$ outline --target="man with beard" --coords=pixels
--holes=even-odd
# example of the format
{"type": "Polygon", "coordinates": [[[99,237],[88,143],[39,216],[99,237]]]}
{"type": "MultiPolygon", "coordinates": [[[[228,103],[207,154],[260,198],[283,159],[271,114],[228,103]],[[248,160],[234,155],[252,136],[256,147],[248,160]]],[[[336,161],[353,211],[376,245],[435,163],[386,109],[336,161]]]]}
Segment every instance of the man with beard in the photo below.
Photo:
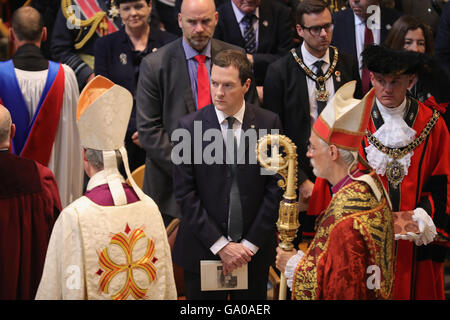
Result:
{"type": "Polygon", "coordinates": [[[287,251],[277,248],[277,268],[284,272],[295,299],[389,299],[392,295],[394,276],[394,235],[392,214],[389,201],[385,194],[382,184],[374,171],[366,172],[358,168],[358,150],[369,120],[372,92],[364,97],[361,101],[352,97],[356,82],[352,81],[340,88],[321,114],[312,129],[307,155],[311,160],[315,175],[326,180],[333,185],[333,198],[323,214],[318,219],[316,235],[306,252],[287,251]]]}
{"type": "MultiPolygon", "coordinates": [[[[360,148],[360,153],[377,172],[388,192],[392,203],[392,210],[402,215],[408,213],[412,224],[418,232],[396,233],[396,263],[394,299],[444,299],[444,287],[443,264],[449,243],[450,234],[449,183],[449,135],[444,120],[440,118],[438,111],[430,108],[405,94],[414,79],[414,74],[427,71],[428,59],[421,54],[407,51],[398,51],[378,46],[370,46],[363,53],[364,65],[369,70],[374,93],[368,103],[372,106],[371,117],[367,129],[366,135],[360,148]]],[[[331,198],[326,185],[321,179],[317,179],[311,200],[313,204],[309,209],[311,214],[319,214],[327,205],[331,198]]]]}

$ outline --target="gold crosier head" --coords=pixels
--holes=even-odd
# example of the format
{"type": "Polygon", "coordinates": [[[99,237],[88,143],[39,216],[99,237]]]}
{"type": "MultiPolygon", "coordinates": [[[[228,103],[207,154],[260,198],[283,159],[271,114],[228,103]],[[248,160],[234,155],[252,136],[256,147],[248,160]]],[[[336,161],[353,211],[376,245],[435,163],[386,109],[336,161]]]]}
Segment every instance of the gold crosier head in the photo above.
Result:
{"type": "Polygon", "coordinates": [[[273,135],[269,134],[259,139],[256,148],[257,159],[262,167],[274,173],[278,173],[282,178],[277,183],[285,192],[279,208],[279,217],[277,223],[277,228],[279,232],[280,242],[279,246],[284,250],[289,251],[294,247],[292,243],[296,236],[297,231],[300,225],[298,221],[298,213],[299,209],[296,192],[297,190],[297,158],[296,145],[287,137],[283,135],[273,135]],[[269,146],[272,153],[268,156],[269,146]]]}

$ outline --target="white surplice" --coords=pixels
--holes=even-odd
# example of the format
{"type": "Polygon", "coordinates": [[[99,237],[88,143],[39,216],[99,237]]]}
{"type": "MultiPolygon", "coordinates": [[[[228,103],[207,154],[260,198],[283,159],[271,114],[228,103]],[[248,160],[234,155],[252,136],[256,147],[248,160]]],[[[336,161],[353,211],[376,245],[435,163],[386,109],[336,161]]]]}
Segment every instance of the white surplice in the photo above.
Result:
{"type": "MultiPolygon", "coordinates": [[[[82,195],[83,181],[83,173],[84,171],[82,158],[80,141],[76,124],[76,112],[79,95],[79,90],[76,78],[72,69],[68,65],[63,65],[65,78],[65,82],[63,102],[60,119],[48,167],[54,173],[57,183],[62,205],[63,208],[82,195]]],[[[16,76],[30,114],[30,119],[32,119],[37,107],[47,79],[48,70],[38,71],[26,71],[15,68],[16,76]]]]}

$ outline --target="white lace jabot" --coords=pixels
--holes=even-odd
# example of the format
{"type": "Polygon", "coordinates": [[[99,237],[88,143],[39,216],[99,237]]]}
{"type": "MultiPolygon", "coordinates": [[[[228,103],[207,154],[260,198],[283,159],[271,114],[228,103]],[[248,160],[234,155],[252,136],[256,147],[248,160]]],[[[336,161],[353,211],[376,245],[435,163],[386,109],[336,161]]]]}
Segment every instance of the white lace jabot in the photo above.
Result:
{"type": "MultiPolygon", "coordinates": [[[[373,135],[376,138],[386,147],[395,148],[401,148],[411,143],[415,139],[416,131],[409,127],[406,123],[403,118],[406,108],[406,98],[398,108],[388,108],[382,105],[377,99],[376,101],[384,123],[373,135]]],[[[367,159],[372,168],[374,168],[378,174],[383,175],[385,174],[387,164],[393,160],[386,154],[380,151],[371,144],[365,148],[367,155],[367,159]]],[[[414,153],[411,151],[410,153],[398,160],[403,166],[406,176],[411,162],[411,158],[414,153]]]]}

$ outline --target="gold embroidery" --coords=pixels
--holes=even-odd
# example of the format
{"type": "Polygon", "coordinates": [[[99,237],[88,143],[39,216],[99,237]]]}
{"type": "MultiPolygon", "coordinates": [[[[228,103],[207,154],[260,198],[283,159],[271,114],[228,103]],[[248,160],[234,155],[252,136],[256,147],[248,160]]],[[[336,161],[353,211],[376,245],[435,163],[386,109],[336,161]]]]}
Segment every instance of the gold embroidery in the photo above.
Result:
{"type": "MultiPolygon", "coordinates": [[[[393,247],[393,232],[392,213],[388,206],[385,198],[378,202],[368,186],[364,183],[354,182],[343,188],[335,195],[320,222],[315,237],[304,256],[298,265],[294,274],[293,285],[294,290],[293,295],[296,299],[317,299],[318,285],[317,266],[326,252],[329,244],[329,236],[335,226],[348,219],[353,219],[353,227],[360,232],[369,249],[374,264],[380,267],[382,276],[380,284],[380,290],[376,290],[376,294],[385,299],[389,298],[392,291],[394,272],[393,247]]],[[[376,180],[379,188],[381,188],[381,184],[376,180]]]]}
{"type": "MultiPolygon", "coordinates": [[[[110,281],[121,272],[126,272],[126,278],[125,283],[120,291],[110,297],[115,300],[125,300],[131,295],[136,299],[143,299],[148,289],[140,288],[135,282],[133,274],[133,269],[142,269],[147,275],[150,282],[156,279],[156,269],[154,265],[157,259],[154,258],[155,250],[155,245],[153,241],[147,238],[147,245],[145,253],[141,258],[136,261],[133,260],[132,253],[137,241],[146,237],[142,229],[136,229],[131,232],[129,237],[125,234],[121,232],[113,236],[109,245],[117,245],[122,249],[126,257],[126,264],[122,265],[115,262],[111,259],[108,253],[108,248],[104,248],[99,257],[99,264],[101,268],[96,273],[100,275],[99,284],[99,290],[108,294],[110,281]]],[[[130,231],[128,223],[124,232],[128,234],[130,231]]]]}

